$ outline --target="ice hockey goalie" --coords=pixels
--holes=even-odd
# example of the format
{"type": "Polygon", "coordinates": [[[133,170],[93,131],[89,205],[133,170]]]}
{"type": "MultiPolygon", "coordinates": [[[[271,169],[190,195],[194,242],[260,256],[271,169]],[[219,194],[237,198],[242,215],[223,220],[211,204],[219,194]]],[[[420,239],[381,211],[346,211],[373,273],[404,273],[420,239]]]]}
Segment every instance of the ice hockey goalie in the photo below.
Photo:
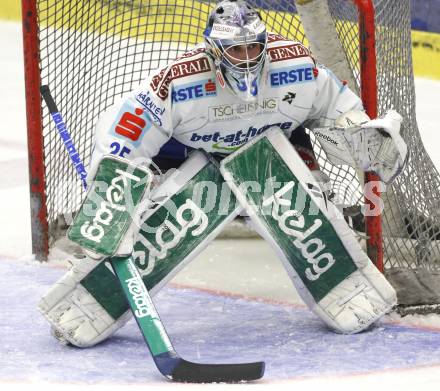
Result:
{"type": "MultiPolygon", "coordinates": [[[[320,170],[306,128],[312,131],[335,164],[350,164],[359,169],[373,171],[386,183],[390,183],[403,167],[408,152],[400,134],[401,116],[391,110],[379,118],[370,120],[364,112],[361,99],[324,66],[318,64],[302,44],[268,32],[258,12],[242,0],[219,2],[210,15],[204,34],[204,42],[148,76],[139,86],[102,114],[97,125],[94,150],[87,180],[92,181],[104,156],[113,155],[141,165],[153,165],[162,169],[178,168],[172,173],[157,179],[137,229],[133,229],[133,254],[149,290],[153,295],[217,235],[223,227],[240,213],[248,215],[255,229],[273,246],[305,302],[329,327],[338,332],[351,333],[362,331],[388,311],[396,302],[395,292],[362,250],[336,207],[327,197],[328,179],[320,170]],[[231,190],[237,202],[221,206],[220,198],[213,200],[211,211],[205,211],[193,196],[200,181],[208,181],[221,189],[231,190]]],[[[116,280],[102,258],[95,258],[89,252],[87,257],[79,262],[42,298],[39,307],[60,340],[81,347],[93,346],[111,335],[127,321],[129,315],[116,280]]]]}

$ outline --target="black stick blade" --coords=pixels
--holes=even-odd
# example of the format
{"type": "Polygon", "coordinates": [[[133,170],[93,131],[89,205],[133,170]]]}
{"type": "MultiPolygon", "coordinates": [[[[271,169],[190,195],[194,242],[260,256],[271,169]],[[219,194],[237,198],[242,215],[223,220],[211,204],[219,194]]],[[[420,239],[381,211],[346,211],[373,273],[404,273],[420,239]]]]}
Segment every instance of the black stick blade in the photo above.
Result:
{"type": "Polygon", "coordinates": [[[265,365],[264,362],[260,362],[236,364],[203,364],[190,362],[183,359],[182,358],[171,373],[171,379],[178,382],[199,383],[218,383],[222,382],[229,383],[233,383],[256,380],[261,378],[264,374],[265,365]]]}

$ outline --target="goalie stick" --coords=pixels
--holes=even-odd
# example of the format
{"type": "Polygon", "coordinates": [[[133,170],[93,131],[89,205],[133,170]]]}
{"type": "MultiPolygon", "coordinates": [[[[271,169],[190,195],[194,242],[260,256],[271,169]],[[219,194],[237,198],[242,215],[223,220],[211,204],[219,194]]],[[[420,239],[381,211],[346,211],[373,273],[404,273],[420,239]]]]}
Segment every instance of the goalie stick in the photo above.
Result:
{"type": "Polygon", "coordinates": [[[110,261],[127,298],[131,309],[148,346],[158,369],[164,376],[174,381],[200,383],[217,382],[238,382],[246,380],[255,380],[261,378],[264,372],[264,362],[236,364],[203,364],[191,362],[180,358],[174,349],[139,273],[131,257],[113,257],[110,261]]]}
{"type": "MultiPolygon", "coordinates": [[[[108,259],[117,277],[147,345],[158,370],[167,378],[173,381],[199,383],[226,382],[231,383],[236,382],[256,380],[263,376],[265,367],[264,362],[260,362],[228,364],[207,364],[190,362],[180,357],[173,346],[142,279],[130,255],[129,257],[112,257],[108,259]]],[[[48,86],[41,86],[41,93],[49,109],[50,113],[73,163],[82,180],[84,189],[87,189],[86,178],[86,171],[79,155],[76,150],[67,128],[51,94],[48,86]]]]}
{"type": "Polygon", "coordinates": [[[58,133],[63,142],[71,160],[74,165],[75,169],[80,177],[83,185],[84,189],[87,189],[86,178],[87,174],[83,163],[76,149],[67,127],[64,122],[63,118],[57,107],[55,102],[47,85],[42,85],[40,89],[41,94],[47,105],[50,114],[53,120],[58,131],[58,133]]]}

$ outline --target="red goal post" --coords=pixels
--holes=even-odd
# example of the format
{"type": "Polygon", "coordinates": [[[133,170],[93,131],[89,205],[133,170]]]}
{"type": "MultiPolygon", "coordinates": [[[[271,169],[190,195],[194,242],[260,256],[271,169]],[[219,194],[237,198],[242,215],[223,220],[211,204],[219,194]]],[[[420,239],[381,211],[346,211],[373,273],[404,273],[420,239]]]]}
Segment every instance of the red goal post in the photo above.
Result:
{"type": "Polygon", "coordinates": [[[40,73],[40,54],[37,0],[22,0],[22,16],[24,63],[25,91],[27,124],[28,153],[29,175],[31,220],[32,250],[38,260],[46,260],[49,252],[49,226],[46,199],[44,148],[42,118],[43,112],[40,91],[41,80],[40,73]]]}

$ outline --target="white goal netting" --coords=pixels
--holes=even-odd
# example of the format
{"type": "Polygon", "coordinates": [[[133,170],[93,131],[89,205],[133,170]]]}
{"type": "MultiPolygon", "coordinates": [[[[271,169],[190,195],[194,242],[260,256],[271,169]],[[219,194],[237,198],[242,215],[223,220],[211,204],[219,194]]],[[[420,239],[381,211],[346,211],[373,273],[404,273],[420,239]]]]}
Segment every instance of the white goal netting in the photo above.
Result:
{"type": "MultiPolygon", "coordinates": [[[[134,88],[147,74],[200,42],[208,15],[215,1],[173,0],[154,1],[132,0],[36,0],[38,12],[41,83],[49,85],[83,161],[87,164],[91,154],[94,125],[99,115],[120,96],[134,88]]],[[[409,160],[404,172],[384,193],[385,211],[382,217],[386,275],[397,289],[400,304],[421,305],[440,303],[440,231],[439,220],[440,188],[439,175],[424,148],[418,130],[415,115],[415,101],[411,53],[410,0],[374,0],[376,35],[378,112],[383,113],[386,109],[394,108],[404,116],[403,135],[409,146],[409,160]]],[[[81,185],[58,136],[46,107],[43,107],[43,128],[48,219],[52,232],[56,232],[61,216],[67,217],[77,210],[83,196],[81,185]]],[[[322,40],[337,40],[337,50],[344,59],[352,86],[359,91],[360,81],[360,61],[359,14],[356,0],[318,0],[324,4],[330,15],[334,36],[325,36],[322,40]]],[[[251,4],[259,8],[269,30],[311,45],[315,56],[324,63],[326,55],[321,53],[320,42],[308,41],[294,1],[278,0],[250,0],[251,4]]],[[[350,209],[353,219],[362,225],[360,206],[363,202],[362,188],[354,170],[348,167],[336,167],[327,162],[319,146],[314,144],[322,167],[332,179],[333,188],[338,197],[350,209]]],[[[319,41],[320,29],[318,24],[312,38],[319,41]]]]}

